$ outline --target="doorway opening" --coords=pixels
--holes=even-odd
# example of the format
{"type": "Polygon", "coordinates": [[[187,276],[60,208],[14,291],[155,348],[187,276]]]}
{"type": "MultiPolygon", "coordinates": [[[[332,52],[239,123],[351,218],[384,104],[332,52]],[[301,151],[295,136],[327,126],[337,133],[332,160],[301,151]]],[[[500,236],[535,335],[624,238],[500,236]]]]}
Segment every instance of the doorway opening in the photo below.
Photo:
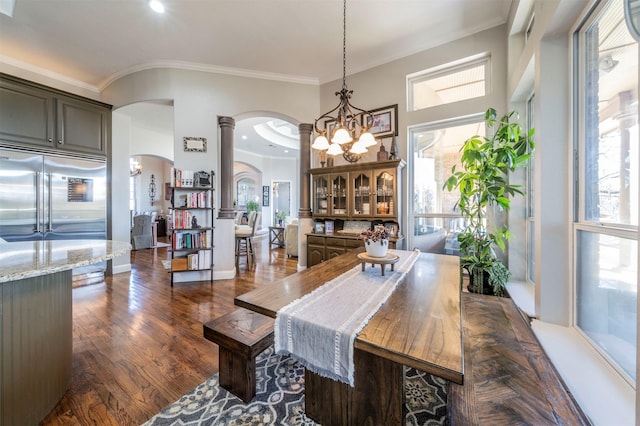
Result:
{"type": "Polygon", "coordinates": [[[275,225],[284,226],[286,218],[291,216],[291,181],[273,181],[272,185],[273,197],[273,201],[272,206],[275,225]]]}

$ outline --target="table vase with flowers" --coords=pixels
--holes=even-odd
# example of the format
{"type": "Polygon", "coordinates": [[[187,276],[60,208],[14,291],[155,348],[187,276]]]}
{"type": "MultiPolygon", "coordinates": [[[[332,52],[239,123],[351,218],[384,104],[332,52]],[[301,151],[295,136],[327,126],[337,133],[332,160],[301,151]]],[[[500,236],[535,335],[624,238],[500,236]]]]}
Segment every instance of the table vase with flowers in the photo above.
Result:
{"type": "Polygon", "coordinates": [[[389,232],[383,225],[376,225],[373,230],[369,229],[364,230],[361,234],[361,237],[364,241],[365,248],[368,255],[372,257],[384,257],[386,256],[389,244],[389,232]]]}

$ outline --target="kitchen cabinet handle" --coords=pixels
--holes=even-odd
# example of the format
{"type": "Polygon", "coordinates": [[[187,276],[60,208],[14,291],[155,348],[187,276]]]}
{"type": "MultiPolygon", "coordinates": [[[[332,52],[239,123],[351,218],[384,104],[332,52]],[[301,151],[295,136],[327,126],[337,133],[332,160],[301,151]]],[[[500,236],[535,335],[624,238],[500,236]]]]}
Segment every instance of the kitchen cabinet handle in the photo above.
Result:
{"type": "Polygon", "coordinates": [[[47,215],[47,219],[48,223],[45,228],[46,232],[53,232],[52,223],[52,215],[53,203],[52,199],[53,193],[52,184],[53,182],[52,177],[52,173],[47,173],[47,188],[48,192],[47,197],[48,210],[47,215]]]}
{"type": "Polygon", "coordinates": [[[50,138],[48,138],[48,142],[51,143],[53,142],[53,140],[50,136],[50,138]]]}
{"type": "Polygon", "coordinates": [[[35,175],[36,199],[36,221],[35,232],[41,232],[41,205],[40,206],[41,200],[41,177],[40,172],[36,172],[35,175]]]}
{"type": "Polygon", "coordinates": [[[64,143],[62,140],[58,140],[58,144],[61,145],[65,144],[64,143]]]}

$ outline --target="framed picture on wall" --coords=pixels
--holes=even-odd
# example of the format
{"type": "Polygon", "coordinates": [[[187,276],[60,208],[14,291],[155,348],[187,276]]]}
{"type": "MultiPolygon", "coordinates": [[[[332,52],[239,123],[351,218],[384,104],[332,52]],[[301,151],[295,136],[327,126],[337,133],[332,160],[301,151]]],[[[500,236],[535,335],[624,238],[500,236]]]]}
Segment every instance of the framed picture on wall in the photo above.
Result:
{"type": "Polygon", "coordinates": [[[185,152],[207,152],[207,139],[203,137],[183,137],[183,148],[185,152]]]}
{"type": "Polygon", "coordinates": [[[172,197],[173,190],[170,183],[169,182],[165,182],[165,200],[170,201],[172,197]]]}
{"type": "Polygon", "coordinates": [[[268,186],[262,186],[262,206],[264,207],[268,207],[270,202],[270,187],[268,186]]]}
{"type": "Polygon", "coordinates": [[[362,117],[365,122],[363,122],[363,126],[368,126],[370,127],[369,131],[377,138],[384,138],[398,135],[398,116],[397,112],[398,108],[397,104],[389,106],[369,111],[371,112],[371,116],[362,117]]]}

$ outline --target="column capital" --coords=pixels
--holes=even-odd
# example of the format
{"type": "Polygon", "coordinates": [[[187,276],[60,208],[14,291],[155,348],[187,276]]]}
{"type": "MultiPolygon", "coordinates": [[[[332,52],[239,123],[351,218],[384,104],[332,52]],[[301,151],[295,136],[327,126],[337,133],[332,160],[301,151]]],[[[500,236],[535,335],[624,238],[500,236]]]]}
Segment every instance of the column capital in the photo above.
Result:
{"type": "Polygon", "coordinates": [[[230,127],[233,129],[235,126],[235,120],[233,117],[223,116],[218,116],[218,122],[221,128],[222,127],[230,127]]]}
{"type": "Polygon", "coordinates": [[[309,123],[302,123],[298,126],[300,133],[310,133],[313,131],[314,127],[314,125],[309,123]]]}

